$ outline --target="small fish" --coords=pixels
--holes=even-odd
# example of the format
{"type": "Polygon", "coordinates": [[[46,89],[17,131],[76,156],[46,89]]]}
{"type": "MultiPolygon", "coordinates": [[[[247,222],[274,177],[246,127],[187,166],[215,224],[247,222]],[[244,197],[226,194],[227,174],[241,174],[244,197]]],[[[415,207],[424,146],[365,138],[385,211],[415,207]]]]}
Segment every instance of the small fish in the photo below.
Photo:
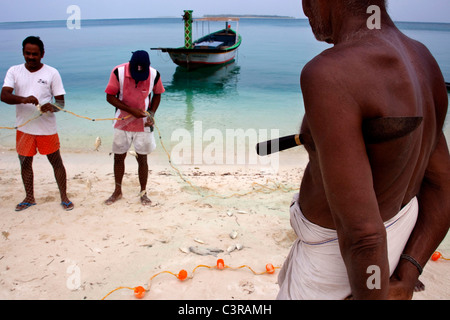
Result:
{"type": "Polygon", "coordinates": [[[136,152],[134,151],[129,151],[129,153],[133,156],[137,158],[138,156],[136,152]]]}
{"type": "Polygon", "coordinates": [[[248,214],[248,212],[243,210],[240,210],[236,212],[239,214],[248,214]]]}
{"type": "Polygon", "coordinates": [[[10,233],[6,231],[2,231],[2,235],[5,239],[6,240],[10,240],[8,238],[10,234],[10,233]]]}
{"type": "Polygon", "coordinates": [[[180,247],[179,250],[184,253],[186,253],[186,254],[190,252],[189,248],[184,247],[180,247]]]}
{"type": "Polygon", "coordinates": [[[218,253],[224,252],[223,251],[223,250],[215,248],[201,248],[196,246],[194,247],[189,247],[190,252],[192,252],[196,254],[204,256],[208,255],[212,255],[217,257],[218,253]]]}
{"type": "Polygon", "coordinates": [[[100,147],[102,142],[100,137],[97,137],[95,143],[95,151],[99,151],[99,147],[100,147]]]}
{"type": "Polygon", "coordinates": [[[196,238],[195,237],[194,241],[201,244],[205,244],[205,242],[203,240],[196,238]]]}
{"type": "Polygon", "coordinates": [[[92,188],[92,184],[90,179],[87,179],[86,184],[87,189],[88,189],[90,192],[92,188]]]}
{"type": "Polygon", "coordinates": [[[146,195],[146,190],[141,191],[138,195],[138,197],[144,197],[142,196],[146,195]]]}

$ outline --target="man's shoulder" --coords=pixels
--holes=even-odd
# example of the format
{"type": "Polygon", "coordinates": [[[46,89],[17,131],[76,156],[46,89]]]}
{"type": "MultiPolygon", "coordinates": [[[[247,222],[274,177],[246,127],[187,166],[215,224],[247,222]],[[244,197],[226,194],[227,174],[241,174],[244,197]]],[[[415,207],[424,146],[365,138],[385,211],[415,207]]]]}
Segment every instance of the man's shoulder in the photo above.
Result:
{"type": "Polygon", "coordinates": [[[388,60],[391,55],[390,51],[386,48],[372,44],[368,41],[357,41],[353,42],[349,42],[343,45],[337,45],[322,52],[306,64],[302,72],[302,78],[313,80],[312,77],[322,82],[324,78],[328,81],[345,82],[352,82],[356,79],[361,80],[369,73],[370,68],[378,68],[378,63],[382,60],[388,60]]]}
{"type": "Polygon", "coordinates": [[[56,72],[60,73],[59,72],[56,68],[46,64],[43,64],[42,70],[45,70],[51,72],[56,72]]]}
{"type": "Polygon", "coordinates": [[[303,85],[304,83],[311,84],[318,82],[329,81],[333,79],[339,79],[341,74],[345,73],[344,64],[348,67],[348,63],[345,63],[342,59],[342,57],[333,50],[329,49],[316,56],[307,63],[302,70],[301,75],[301,81],[303,85]]]}
{"type": "Polygon", "coordinates": [[[23,69],[25,69],[25,65],[23,63],[21,64],[11,66],[8,70],[8,72],[17,72],[23,69]]]}
{"type": "Polygon", "coordinates": [[[58,70],[56,68],[46,64],[44,64],[40,70],[38,71],[43,72],[53,77],[54,75],[59,76],[60,74],[58,70]]]}

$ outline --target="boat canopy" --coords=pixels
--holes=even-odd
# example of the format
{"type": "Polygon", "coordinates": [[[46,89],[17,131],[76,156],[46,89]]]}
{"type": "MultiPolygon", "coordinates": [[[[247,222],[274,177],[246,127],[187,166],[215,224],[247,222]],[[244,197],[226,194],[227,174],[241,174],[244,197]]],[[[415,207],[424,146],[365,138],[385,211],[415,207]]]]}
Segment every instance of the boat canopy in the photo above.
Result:
{"type": "MultiPolygon", "coordinates": [[[[237,22],[235,31],[236,37],[235,42],[236,44],[239,40],[239,22],[240,18],[236,17],[206,17],[202,18],[195,18],[191,21],[198,22],[227,22],[225,28],[225,29],[229,29],[228,25],[229,24],[227,23],[232,21],[237,22]]],[[[212,31],[208,31],[209,34],[212,31]]],[[[208,30],[209,28],[209,23],[208,25],[208,30]]]]}
{"type": "Polygon", "coordinates": [[[204,18],[196,18],[192,20],[194,21],[238,21],[241,19],[234,17],[206,17],[204,18]]]}

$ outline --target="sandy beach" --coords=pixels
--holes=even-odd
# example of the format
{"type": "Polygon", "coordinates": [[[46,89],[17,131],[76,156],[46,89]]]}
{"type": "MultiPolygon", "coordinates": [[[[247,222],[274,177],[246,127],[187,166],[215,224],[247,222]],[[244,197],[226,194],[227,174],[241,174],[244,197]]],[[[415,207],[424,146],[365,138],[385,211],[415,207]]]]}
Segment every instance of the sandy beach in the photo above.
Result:
{"type": "MultiPolygon", "coordinates": [[[[184,268],[190,277],[194,268],[200,265],[215,266],[218,258],[231,268],[246,265],[256,272],[263,272],[267,263],[281,267],[295,238],[289,223],[289,203],[298,186],[307,162],[307,156],[303,149],[283,152],[280,158],[280,170],[276,173],[259,166],[178,166],[184,176],[206,193],[220,196],[206,197],[201,195],[180,178],[170,166],[164,153],[158,152],[150,156],[149,195],[153,202],[152,207],[145,207],[140,204],[136,161],[131,155],[127,157],[122,199],[109,207],[103,203],[113,191],[114,183],[112,170],[113,158],[105,146],[98,152],[61,152],[67,172],[69,198],[75,203],[75,210],[67,212],[62,209],[53,173],[45,156],[35,156],[34,164],[36,205],[22,212],[14,212],[15,205],[23,200],[24,193],[17,156],[13,149],[0,148],[0,232],[0,299],[99,300],[118,287],[148,286],[151,277],[163,271],[169,271],[176,274],[184,268]],[[267,190],[261,186],[274,187],[274,182],[288,189],[267,190]],[[206,249],[224,251],[209,255],[197,254],[206,249]],[[253,192],[242,197],[220,198],[236,193],[253,192]],[[226,251],[237,244],[240,250],[226,251]],[[198,247],[196,254],[189,247],[198,247]]],[[[192,278],[182,282],[169,273],[160,274],[151,281],[151,288],[143,299],[196,300],[273,300],[278,292],[277,271],[273,274],[255,275],[249,268],[220,270],[204,268],[197,268],[192,278]]],[[[426,291],[415,295],[413,299],[450,299],[449,261],[428,262],[421,279],[426,286],[426,291]]],[[[121,289],[109,295],[106,299],[135,299],[130,289],[121,289]]],[[[439,249],[445,257],[450,257],[450,242],[448,236],[439,249]]]]}

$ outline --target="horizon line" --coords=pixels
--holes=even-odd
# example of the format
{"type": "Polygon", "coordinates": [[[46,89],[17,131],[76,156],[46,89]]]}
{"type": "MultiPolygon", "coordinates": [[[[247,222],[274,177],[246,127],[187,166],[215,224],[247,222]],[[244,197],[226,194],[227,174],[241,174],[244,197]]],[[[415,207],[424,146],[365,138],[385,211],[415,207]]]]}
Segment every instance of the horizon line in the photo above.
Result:
{"type": "MultiPolygon", "coordinates": [[[[281,15],[268,15],[246,14],[226,14],[212,15],[206,14],[201,17],[193,17],[193,19],[212,17],[235,17],[243,19],[270,19],[277,20],[275,19],[284,20],[309,20],[305,17],[279,16],[281,15]]],[[[134,18],[130,17],[112,18],[87,18],[81,20],[84,21],[92,21],[125,20],[140,20],[163,19],[183,19],[177,16],[160,16],[156,17],[146,17],[134,18]]],[[[15,23],[27,23],[50,22],[64,22],[68,20],[64,19],[55,19],[53,20],[31,20],[9,21],[0,21],[0,24],[15,23]]],[[[450,24],[450,22],[438,21],[415,21],[397,20],[393,20],[394,22],[407,23],[437,24],[450,24]]]]}

